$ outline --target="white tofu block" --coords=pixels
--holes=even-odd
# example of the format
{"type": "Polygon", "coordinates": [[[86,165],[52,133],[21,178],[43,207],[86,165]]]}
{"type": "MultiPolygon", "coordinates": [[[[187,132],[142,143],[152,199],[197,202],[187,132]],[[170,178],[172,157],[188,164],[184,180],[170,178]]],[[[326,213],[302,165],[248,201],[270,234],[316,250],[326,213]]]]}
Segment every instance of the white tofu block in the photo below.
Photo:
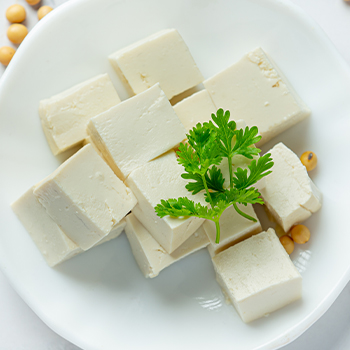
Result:
{"type": "Polygon", "coordinates": [[[108,162],[105,158],[104,156],[99,149],[92,140],[91,136],[88,135],[84,140],[82,144],[84,146],[90,144],[99,155],[102,158],[108,163],[108,162]]]}
{"type": "MultiPolygon", "coordinates": [[[[33,193],[35,186],[33,186],[15,202],[11,206],[13,210],[28,232],[49,266],[53,267],[83,252],[83,250],[70,239],[66,235],[56,223],[48,214],[45,209],[38,200],[33,193]]],[[[126,223],[125,218],[119,222],[106,237],[96,243],[96,246],[111,240],[119,236],[125,228],[126,223]]]]}
{"type": "Polygon", "coordinates": [[[137,218],[153,236],[157,241],[169,254],[175,250],[193,234],[203,223],[204,219],[194,217],[184,218],[176,218],[168,216],[161,218],[156,215],[154,207],[160,203],[162,199],[166,200],[172,198],[186,197],[207,206],[203,193],[192,195],[185,187],[187,181],[180,176],[184,171],[183,167],[178,164],[174,150],[164,155],[134,170],[127,179],[126,182],[136,196],[138,203],[132,211],[137,218]]]}
{"type": "Polygon", "coordinates": [[[273,229],[268,229],[267,231],[256,235],[218,254],[212,259],[216,273],[218,282],[244,322],[248,323],[283,307],[296,300],[300,299],[302,295],[302,278],[279,241],[273,229]]]}
{"type": "Polygon", "coordinates": [[[110,62],[119,75],[123,76],[135,94],[142,92],[154,85],[159,82],[168,99],[195,86],[203,81],[203,77],[196,64],[187,46],[178,32],[174,29],[166,29],[155,34],[118,51],[109,56],[110,62]]]}
{"type": "Polygon", "coordinates": [[[230,110],[232,119],[243,119],[249,127],[257,126],[262,137],[259,145],[263,144],[273,137],[299,122],[310,115],[310,110],[296,93],[291,85],[261,48],[259,48],[247,54],[239,61],[228,68],[205,81],[203,83],[211,96],[216,106],[225,110],[230,110]]]}
{"type": "Polygon", "coordinates": [[[57,223],[70,239],[80,246],[84,250],[89,249],[110,233],[114,227],[138,202],[133,194],[113,172],[96,152],[91,145],[86,145],[64,163],[53,173],[35,187],[34,193],[53,220],[57,223]]]}
{"type": "Polygon", "coordinates": [[[83,142],[87,135],[86,128],[89,119],[107,110],[121,101],[108,75],[102,74],[86,81],[48,99],[40,100],[39,112],[44,132],[53,154],[56,155],[83,142]]]}
{"type": "Polygon", "coordinates": [[[210,241],[208,248],[209,253],[212,257],[233,245],[253,235],[262,231],[262,229],[258,218],[256,215],[252,205],[250,204],[246,206],[238,204],[239,209],[257,220],[257,222],[254,222],[245,218],[236,212],[236,211],[232,206],[226,209],[220,218],[220,241],[217,245],[215,242],[216,234],[215,222],[208,220],[206,220],[202,227],[206,233],[210,241]]]}
{"type": "MultiPolygon", "coordinates": [[[[12,209],[22,223],[49,266],[53,267],[85,251],[82,249],[70,239],[67,236],[50,216],[33,193],[35,186],[33,186],[16,201],[11,204],[12,209]]],[[[119,236],[124,230],[126,223],[125,219],[122,219],[112,230],[112,231],[95,245],[96,246],[109,241],[119,236]]]]}
{"type": "Polygon", "coordinates": [[[16,201],[11,206],[13,210],[28,232],[39,250],[45,259],[48,265],[52,267],[78,254],[82,251],[80,247],[67,237],[64,233],[51,217],[47,213],[44,207],[40,203],[33,193],[34,187],[32,187],[16,201]]]}
{"type": "Polygon", "coordinates": [[[93,247],[97,246],[110,241],[120,236],[123,231],[125,228],[126,224],[126,220],[123,218],[119,223],[115,225],[109,233],[101,240],[96,243],[93,247]]]}
{"type": "Polygon", "coordinates": [[[131,171],[166,152],[174,147],[186,138],[186,131],[160,87],[156,84],[148,90],[125,101],[105,112],[91,119],[88,125],[88,131],[94,144],[98,147],[111,167],[118,176],[123,180],[129,175],[131,171]]]}
{"type": "Polygon", "coordinates": [[[217,112],[217,109],[212,100],[207,90],[202,90],[190,96],[179,102],[173,107],[176,113],[188,132],[193,127],[198,123],[202,124],[211,120],[211,114],[217,112]]]}
{"type": "Polygon", "coordinates": [[[138,220],[132,213],[126,217],[127,224],[125,229],[134,257],[142,272],[146,278],[153,278],[158,276],[159,272],[179,260],[205,247],[210,243],[205,233],[201,227],[193,234],[179,247],[169,255],[164,249],[138,220]]]}
{"type": "Polygon", "coordinates": [[[274,164],[272,173],[265,177],[265,181],[256,185],[261,194],[267,208],[273,216],[276,221],[283,229],[286,233],[294,225],[299,223],[307,219],[321,207],[322,199],[322,195],[309,177],[306,169],[302,164],[298,156],[283,144],[283,143],[279,143],[267,152],[271,154],[274,164]]]}

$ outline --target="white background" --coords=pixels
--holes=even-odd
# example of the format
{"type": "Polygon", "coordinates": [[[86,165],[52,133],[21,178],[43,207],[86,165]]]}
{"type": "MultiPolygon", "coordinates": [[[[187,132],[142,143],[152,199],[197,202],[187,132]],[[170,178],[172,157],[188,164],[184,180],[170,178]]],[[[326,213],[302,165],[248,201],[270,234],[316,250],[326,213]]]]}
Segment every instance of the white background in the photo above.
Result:
{"type": "MultiPolygon", "coordinates": [[[[31,310],[20,298],[0,271],[0,350],[78,350],[79,348],[66,341],[49,329],[31,310]]],[[[324,316],[294,342],[286,346],[283,350],[308,350],[312,349],[323,350],[350,350],[350,282],[336,301],[324,316]]],[[[320,24],[347,62],[350,64],[350,5],[342,0],[291,0],[302,8],[320,24]]],[[[30,7],[24,0],[0,0],[0,46],[11,45],[7,39],[6,32],[9,25],[5,17],[6,8],[16,2],[26,7],[27,15],[26,25],[30,29],[37,23],[36,10],[39,6],[30,7]]],[[[69,0],[42,0],[42,5],[48,5],[55,7],[69,0]]],[[[0,75],[4,72],[4,67],[0,66],[0,75]]]]}

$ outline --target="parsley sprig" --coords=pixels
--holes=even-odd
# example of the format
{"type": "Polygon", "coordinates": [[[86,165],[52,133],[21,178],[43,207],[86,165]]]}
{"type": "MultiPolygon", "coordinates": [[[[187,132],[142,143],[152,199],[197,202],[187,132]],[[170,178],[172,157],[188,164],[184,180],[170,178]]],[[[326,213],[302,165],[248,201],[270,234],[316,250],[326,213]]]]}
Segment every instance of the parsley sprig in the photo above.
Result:
{"type": "Polygon", "coordinates": [[[205,206],[186,197],[175,199],[162,200],[155,208],[157,215],[162,218],[168,215],[175,217],[193,216],[210,220],[214,222],[216,227],[216,243],[220,242],[220,228],[219,221],[222,214],[231,204],[238,213],[249,220],[255,221],[257,220],[239,209],[237,204],[263,204],[260,194],[253,185],[265,176],[271,173],[273,162],[269,153],[256,160],[252,158],[262,151],[254,146],[261,138],[258,134],[258,128],[254,127],[237,130],[235,121],[230,121],[230,112],[219,109],[216,114],[212,114],[212,121],[202,124],[198,123],[187,135],[188,143],[181,143],[177,152],[179,164],[184,167],[185,173],[180,176],[187,180],[192,180],[184,187],[194,195],[204,190],[205,199],[210,205],[205,206]],[[252,160],[247,169],[239,168],[233,173],[232,157],[240,155],[252,160]],[[224,188],[225,180],[219,166],[225,157],[228,163],[230,182],[229,188],[224,188]]]}

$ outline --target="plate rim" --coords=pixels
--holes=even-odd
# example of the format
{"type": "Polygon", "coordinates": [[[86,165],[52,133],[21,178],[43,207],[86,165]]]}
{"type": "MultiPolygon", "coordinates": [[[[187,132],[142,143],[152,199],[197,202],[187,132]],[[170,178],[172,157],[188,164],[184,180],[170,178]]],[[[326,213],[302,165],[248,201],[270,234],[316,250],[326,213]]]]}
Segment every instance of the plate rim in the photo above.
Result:
{"type": "MultiPolygon", "coordinates": [[[[317,307],[300,321],[288,330],[269,341],[250,350],[256,350],[279,349],[295,340],[311,327],[316,321],[320,319],[331,306],[350,280],[350,263],[342,276],[327,295],[322,300],[317,307]]],[[[96,0],[71,0],[62,4],[49,14],[48,18],[44,18],[36,24],[27,36],[25,41],[18,47],[16,54],[0,79],[0,98],[2,93],[16,68],[17,61],[21,61],[22,52],[24,53],[31,43],[46,25],[54,15],[56,17],[63,16],[65,12],[70,10],[75,7],[94,2],[96,0]]],[[[87,350],[99,350],[85,343],[84,339],[75,337],[74,332],[70,332],[57,324],[54,318],[50,317],[50,314],[44,312],[36,307],[35,303],[28,298],[24,290],[16,281],[12,279],[6,268],[6,263],[0,255],[0,269],[13,289],[38,317],[53,331],[73,344],[87,350]]],[[[340,64],[342,64],[342,69],[347,70],[350,76],[350,67],[320,25],[309,15],[297,5],[290,0],[249,0],[253,2],[261,3],[262,1],[272,4],[272,6],[280,5],[290,12],[292,16],[298,17],[302,22],[313,28],[320,39],[324,42],[340,64]]],[[[120,3],[128,0],[112,0],[116,3],[120,3]]]]}

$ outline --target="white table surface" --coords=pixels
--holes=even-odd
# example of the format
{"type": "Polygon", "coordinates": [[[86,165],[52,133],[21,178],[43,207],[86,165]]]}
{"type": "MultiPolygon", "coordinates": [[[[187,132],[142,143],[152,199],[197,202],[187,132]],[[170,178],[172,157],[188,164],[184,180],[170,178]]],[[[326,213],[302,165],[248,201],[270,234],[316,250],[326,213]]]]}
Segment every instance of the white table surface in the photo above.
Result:
{"type": "MultiPolygon", "coordinates": [[[[79,348],[63,339],[46,326],[22,300],[12,288],[0,270],[0,350],[75,350],[79,348]]],[[[294,342],[284,347],[284,350],[350,350],[350,282],[336,301],[321,319],[294,342]]],[[[302,8],[319,23],[348,63],[350,64],[350,6],[342,0],[291,0],[302,8]]],[[[31,7],[23,0],[0,0],[0,46],[10,45],[6,35],[8,25],[5,15],[6,8],[16,2],[26,7],[27,13],[26,24],[30,30],[37,22],[36,10],[39,6],[31,7]]],[[[55,7],[69,0],[42,0],[42,5],[48,5],[55,7]]],[[[0,65],[0,77],[5,68],[0,65]]]]}

